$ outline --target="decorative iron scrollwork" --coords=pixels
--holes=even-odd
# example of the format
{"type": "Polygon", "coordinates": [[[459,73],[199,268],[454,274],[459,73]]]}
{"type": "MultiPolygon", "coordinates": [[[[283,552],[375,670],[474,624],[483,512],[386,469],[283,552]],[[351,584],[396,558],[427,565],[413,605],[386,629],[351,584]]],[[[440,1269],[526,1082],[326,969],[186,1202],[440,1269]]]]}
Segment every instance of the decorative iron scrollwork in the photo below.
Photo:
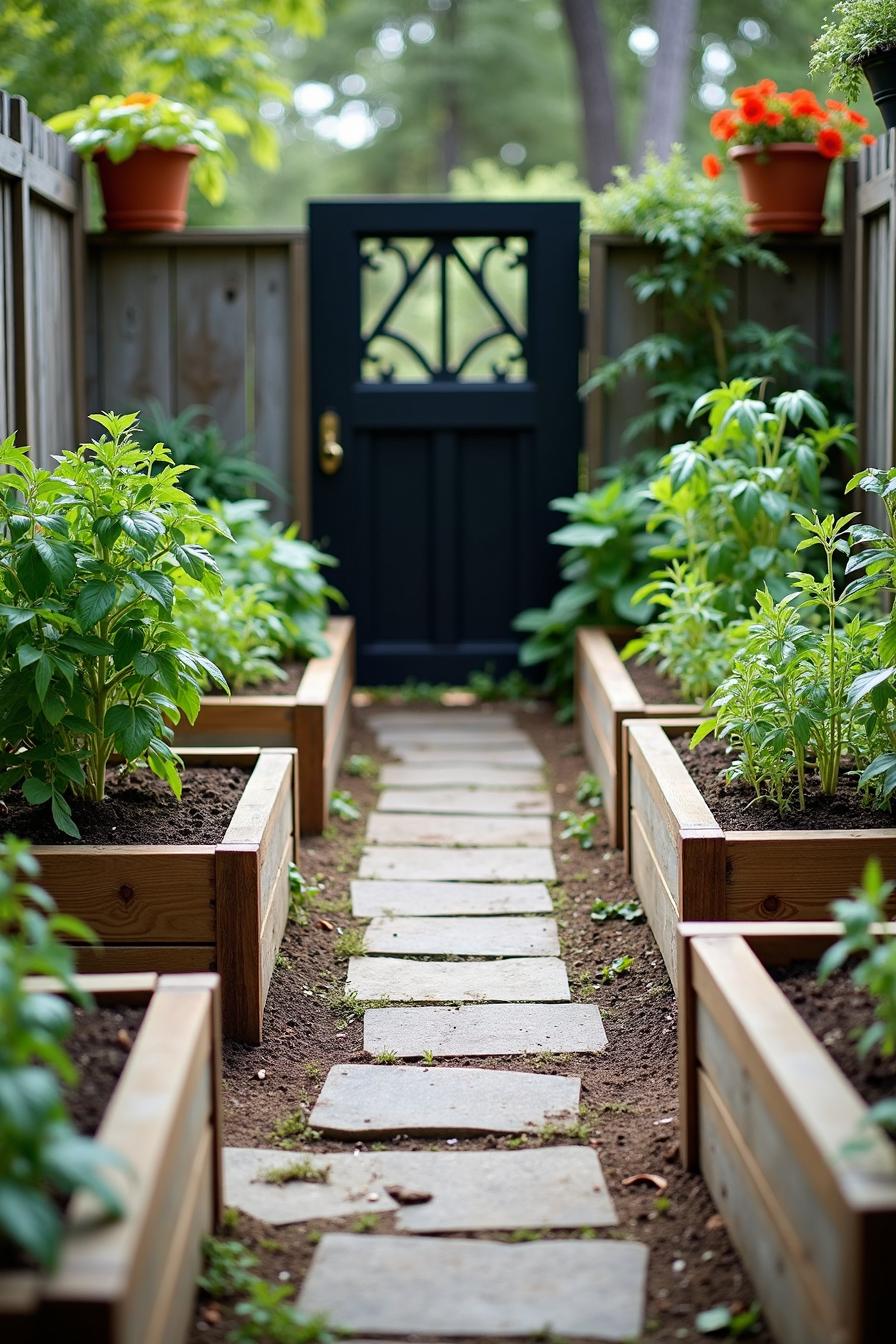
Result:
{"type": "Polygon", "coordinates": [[[362,380],[369,382],[500,382],[525,380],[528,375],[527,285],[528,246],[525,239],[517,237],[467,238],[409,238],[370,236],[361,240],[360,253],[362,285],[362,380]]]}

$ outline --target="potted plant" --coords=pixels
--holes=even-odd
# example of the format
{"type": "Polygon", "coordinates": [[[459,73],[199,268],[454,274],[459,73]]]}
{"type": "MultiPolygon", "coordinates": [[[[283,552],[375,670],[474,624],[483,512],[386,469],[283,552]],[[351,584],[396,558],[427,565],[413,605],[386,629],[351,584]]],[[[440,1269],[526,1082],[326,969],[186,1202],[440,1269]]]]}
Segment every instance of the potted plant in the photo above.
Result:
{"type": "Polygon", "coordinates": [[[84,158],[96,162],[105,206],[105,224],[110,231],[181,231],[187,222],[186,208],[191,167],[198,190],[213,204],[219,204],[225,193],[225,170],[231,166],[232,157],[214,120],[201,116],[186,105],[148,92],[113,96],[97,95],[87,104],[55,116],[47,123],[52,130],[68,135],[71,148],[84,158]]]}
{"type": "Polygon", "coordinates": [[[840,0],[833,6],[832,17],[825,21],[820,35],[814,44],[810,72],[830,74],[831,88],[841,93],[850,102],[860,93],[860,72],[865,75],[887,130],[896,128],[896,12],[888,0],[840,0]]]}
{"type": "Polygon", "coordinates": [[[144,450],[133,437],[137,416],[99,415],[104,437],[62,454],[54,472],[39,471],[11,436],[0,447],[0,640],[0,788],[10,826],[37,843],[48,888],[64,911],[81,916],[107,945],[89,960],[115,970],[222,970],[225,1029],[247,1040],[260,1040],[264,1000],[288,912],[288,862],[295,856],[297,793],[295,750],[196,751],[178,756],[171,747],[169,721],[197,716],[204,677],[227,689],[223,675],[172,622],[177,588],[186,581],[220,590],[222,579],[208,550],[188,540],[201,511],[178,483],[189,467],[175,467],[160,444],[144,450]]]}
{"type": "Polygon", "coordinates": [[[73,920],[56,913],[48,894],[34,884],[39,868],[24,842],[8,837],[0,843],[0,1011],[4,1026],[0,1051],[0,1235],[5,1261],[0,1274],[0,1319],[6,1336],[15,1339],[46,1338],[64,1331],[73,1338],[128,1344],[137,1318],[149,1337],[184,1340],[191,1322],[195,1280],[201,1264],[203,1238],[212,1231],[221,1214],[219,1086],[221,1053],[217,976],[158,977],[152,974],[99,977],[74,975],[74,950],[61,937],[91,936],[73,920]],[[83,1103],[70,1051],[77,1050],[81,1074],[91,1078],[91,1095],[83,1103]],[[91,1077],[90,1063],[100,1053],[104,1068],[91,1077]],[[117,1056],[121,1066],[116,1080],[113,1060],[117,1056]]]}
{"type": "Polygon", "coordinates": [[[350,721],[354,668],[355,635],[353,618],[330,616],[330,604],[343,604],[343,597],[327,580],[326,569],[336,564],[334,558],[299,537],[297,524],[286,527],[266,519],[266,501],[210,502],[210,526],[195,533],[194,540],[213,554],[226,586],[217,594],[190,579],[180,588],[174,611],[174,620],[189,639],[204,648],[226,675],[233,694],[222,695],[213,683],[205,689],[196,720],[179,724],[175,742],[196,746],[295,746],[299,752],[301,830],[318,834],[326,824],[331,794],[344,753],[350,721]]]}
{"type": "Polygon", "coordinates": [[[810,508],[821,503],[829,452],[852,443],[847,425],[830,424],[824,407],[807,391],[784,392],[765,402],[758,379],[733,379],[696,400],[689,423],[706,422],[704,435],[670,449],[644,492],[650,501],[645,536],[653,536],[653,556],[669,563],[635,594],[636,601],[653,604],[658,613],[619,653],[601,631],[579,631],[577,705],[583,740],[592,768],[602,782],[611,843],[622,844],[624,826],[622,724],[629,718],[672,719],[693,716],[726,674],[742,637],[742,623],[751,610],[756,589],[764,581],[779,598],[788,590],[787,575],[799,533],[791,517],[794,506],[810,508]]]}
{"type": "MultiPolygon", "coordinates": [[[[896,863],[896,828],[892,826],[891,800],[896,790],[896,755],[893,751],[896,629],[892,617],[870,618],[866,598],[896,582],[896,551],[892,535],[863,524],[851,527],[855,514],[798,519],[805,535],[797,550],[817,549],[825,560],[823,574],[792,573],[793,590],[779,601],[760,590],[756,617],[729,673],[707,705],[714,716],[692,731],[681,723],[627,723],[628,861],[671,974],[676,975],[675,925],[679,919],[809,919],[822,917],[841,890],[858,881],[867,858],[876,854],[888,865],[896,863]],[[834,559],[851,551],[846,569],[855,577],[840,591],[834,559]]],[[[867,471],[850,482],[882,495],[893,524],[889,495],[896,472],[867,471]]]]}
{"type": "Polygon", "coordinates": [[[896,1012],[896,928],[872,927],[883,919],[892,889],[874,863],[852,901],[838,901],[835,914],[842,923],[682,925],[680,929],[679,1057],[680,1141],[683,1164],[702,1174],[755,1284],[771,1329],[781,1344],[804,1344],[808,1340],[836,1340],[846,1344],[866,1344],[891,1338],[890,1280],[896,1224],[896,1146],[884,1131],[896,1122],[896,1081],[892,1066],[896,1012]],[[852,1041],[860,1035],[868,1062],[864,1067],[852,1041]],[[829,975],[850,956],[853,971],[837,971],[838,985],[829,975]],[[824,986],[816,989],[818,957],[824,986]]]}
{"type": "MultiPolygon", "coordinates": [[[[738,168],[742,195],[751,207],[747,227],[752,233],[819,233],[824,222],[823,210],[830,164],[835,160],[856,154],[861,143],[875,139],[867,133],[867,118],[832,99],[823,107],[811,90],[780,91],[772,80],[763,79],[753,86],[739,88],[731,95],[735,107],[718,110],[709,121],[712,135],[727,146],[727,156],[738,168]]],[[[717,155],[709,154],[703,160],[706,175],[717,178],[724,169],[717,155]]]]}

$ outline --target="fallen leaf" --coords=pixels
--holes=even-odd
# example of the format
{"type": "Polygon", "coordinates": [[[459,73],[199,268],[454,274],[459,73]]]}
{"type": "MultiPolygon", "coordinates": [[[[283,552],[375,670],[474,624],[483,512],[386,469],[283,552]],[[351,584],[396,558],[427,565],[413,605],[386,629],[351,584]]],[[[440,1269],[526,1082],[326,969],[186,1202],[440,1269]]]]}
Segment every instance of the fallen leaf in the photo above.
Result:
{"type": "Polygon", "coordinates": [[[320,916],[317,921],[319,927],[328,931],[332,931],[335,926],[332,922],[320,916]]]}
{"type": "Polygon", "coordinates": [[[431,1193],[407,1188],[400,1185],[390,1185],[384,1187],[387,1194],[401,1205],[414,1205],[429,1202],[433,1197],[431,1193]]]}
{"type": "Polygon", "coordinates": [[[663,1192],[668,1189],[668,1180],[665,1178],[656,1174],[643,1172],[632,1175],[622,1180],[622,1185],[627,1187],[637,1184],[649,1184],[654,1186],[658,1191],[663,1192]]]}

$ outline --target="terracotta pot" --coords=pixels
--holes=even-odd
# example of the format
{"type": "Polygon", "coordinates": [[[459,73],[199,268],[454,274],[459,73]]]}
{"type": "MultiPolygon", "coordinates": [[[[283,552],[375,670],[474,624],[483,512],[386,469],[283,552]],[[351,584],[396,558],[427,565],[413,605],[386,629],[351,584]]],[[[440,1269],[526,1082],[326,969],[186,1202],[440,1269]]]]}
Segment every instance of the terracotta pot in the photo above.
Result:
{"type": "Polygon", "coordinates": [[[861,62],[861,66],[872,92],[875,103],[888,130],[896,129],[896,48],[891,48],[871,54],[861,62]]]}
{"type": "Polygon", "coordinates": [[[767,146],[739,145],[729,149],[728,155],[738,168],[743,198],[753,206],[746,225],[751,233],[791,233],[810,234],[820,232],[824,222],[823,207],[831,161],[811,143],[783,143],[767,146]]]}
{"type": "Polygon", "coordinates": [[[104,222],[110,232],[148,231],[152,232],[181,231],[186,224],[190,166],[198,153],[197,147],[187,146],[166,150],[142,144],[130,157],[119,163],[113,163],[102,150],[95,156],[105,205],[104,222]]]}

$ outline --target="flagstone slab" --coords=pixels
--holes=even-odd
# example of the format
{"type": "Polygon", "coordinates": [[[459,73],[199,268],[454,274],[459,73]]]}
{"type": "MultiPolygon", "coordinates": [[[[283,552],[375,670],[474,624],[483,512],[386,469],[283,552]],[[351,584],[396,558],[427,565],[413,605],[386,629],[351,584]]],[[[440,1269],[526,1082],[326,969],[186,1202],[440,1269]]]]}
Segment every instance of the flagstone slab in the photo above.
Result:
{"type": "Polygon", "coordinates": [[[380,769],[380,781],[382,785],[426,789],[443,789],[447,786],[461,785],[469,789],[486,789],[490,790],[543,788],[544,777],[541,769],[528,766],[507,767],[478,760],[474,762],[460,763],[452,761],[433,764],[385,764],[380,769]]]}
{"type": "Polygon", "coordinates": [[[548,817],[433,816],[423,813],[386,813],[374,812],[369,816],[366,839],[370,844],[492,847],[501,846],[549,847],[551,843],[551,825],[548,817]]]}
{"type": "Polygon", "coordinates": [[[547,1335],[608,1341],[629,1341],[640,1337],[643,1325],[648,1248],[640,1243],[619,1240],[543,1241],[517,1245],[489,1241],[331,1233],[322,1237],[298,1296],[298,1310],[309,1315],[326,1314],[331,1327],[372,1332],[483,1338],[508,1336],[541,1337],[547,1335]]]}
{"type": "Polygon", "coordinates": [[[490,1069],[346,1064],[331,1067],[309,1119],[311,1126],[334,1138],[378,1138],[397,1134],[456,1137],[494,1133],[536,1132],[547,1124],[569,1128],[578,1122],[580,1078],[490,1069]]]}
{"type": "Polygon", "coordinates": [[[377,811],[381,813],[400,813],[505,816],[550,816],[553,810],[550,795],[544,790],[494,790],[470,788],[432,788],[426,789],[384,789],[378,800],[377,811]]]}
{"type": "Polygon", "coordinates": [[[375,918],[364,932],[364,951],[369,955],[433,955],[487,957],[557,957],[560,951],[557,923],[555,919],[508,916],[478,917],[419,917],[375,918]]]}
{"type": "Polygon", "coordinates": [[[364,1213],[395,1213],[395,1227],[400,1230],[420,1233],[613,1226],[618,1220],[596,1153],[591,1148],[559,1146],[528,1151],[335,1153],[325,1154],[292,1154],[276,1149],[224,1148],[224,1203],[276,1227],[321,1218],[342,1218],[364,1213]],[[322,1174],[322,1181],[295,1180],[274,1184],[264,1181],[264,1173],[284,1168],[297,1157],[322,1174]],[[389,1195],[389,1186],[429,1197],[418,1203],[402,1203],[389,1195]]]}
{"type": "Polygon", "coordinates": [[[593,1005],[565,1003],[553,1004],[499,1003],[478,1005],[369,1009],[364,1016],[364,1050],[375,1056],[389,1051],[401,1058],[420,1058],[427,1052],[436,1058],[450,1058],[549,1053],[600,1053],[608,1043],[598,1007],[593,1005]]]}
{"type": "Polygon", "coordinates": [[[498,746],[490,747],[481,743],[468,745],[457,744],[451,745],[415,741],[390,744],[388,750],[400,762],[411,764],[432,763],[436,764],[467,763],[473,764],[485,762],[498,766],[515,767],[539,767],[543,765],[543,756],[532,746],[498,746]]]}
{"type": "Polygon", "coordinates": [[[450,1002],[535,1002],[569,1001],[570,994],[565,965],[561,959],[549,957],[523,957],[497,961],[418,961],[397,957],[350,957],[346,988],[363,1001],[376,1001],[417,1003],[450,1002]]]}
{"type": "Polygon", "coordinates": [[[556,871],[551,850],[531,847],[445,848],[422,846],[395,846],[375,845],[363,851],[358,877],[371,879],[437,881],[496,882],[551,881],[556,879],[556,871]]]}
{"type": "Polygon", "coordinates": [[[433,917],[507,915],[551,912],[553,906],[549,891],[543,883],[511,884],[446,882],[432,881],[398,881],[356,880],[351,882],[352,914],[359,918],[428,916],[433,917]]]}
{"type": "Polygon", "coordinates": [[[364,721],[375,730],[393,727],[455,727],[486,726],[490,728],[517,728],[517,719],[511,712],[498,710],[486,711],[475,708],[462,708],[450,709],[440,708],[414,710],[397,708],[393,709],[372,710],[364,716],[364,721]]]}
{"type": "Polygon", "coordinates": [[[436,749],[459,747],[471,747],[475,753],[480,750],[523,749],[532,747],[531,737],[513,729],[496,730],[492,729],[433,728],[422,729],[416,728],[384,729],[376,730],[375,735],[379,744],[387,749],[404,746],[419,744],[436,749]]]}

